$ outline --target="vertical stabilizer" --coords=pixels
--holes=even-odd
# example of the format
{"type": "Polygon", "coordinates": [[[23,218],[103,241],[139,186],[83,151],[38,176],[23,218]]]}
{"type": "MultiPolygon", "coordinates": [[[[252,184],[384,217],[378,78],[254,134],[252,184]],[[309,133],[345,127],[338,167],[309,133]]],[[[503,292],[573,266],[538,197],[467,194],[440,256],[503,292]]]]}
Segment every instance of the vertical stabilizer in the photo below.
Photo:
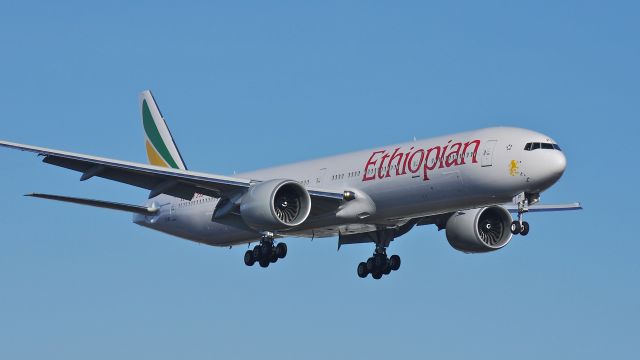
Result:
{"type": "Polygon", "coordinates": [[[149,163],[153,165],[177,169],[187,170],[187,168],[178,149],[163,117],[150,91],[146,90],[140,94],[141,111],[145,136],[145,144],[149,163]]]}

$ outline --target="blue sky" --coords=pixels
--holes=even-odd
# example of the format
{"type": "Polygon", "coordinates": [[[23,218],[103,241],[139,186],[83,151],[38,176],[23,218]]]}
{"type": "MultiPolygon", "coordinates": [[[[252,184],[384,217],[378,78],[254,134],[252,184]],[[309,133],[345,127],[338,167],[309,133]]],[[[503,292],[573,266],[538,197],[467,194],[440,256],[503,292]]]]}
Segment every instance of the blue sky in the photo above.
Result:
{"type": "Polygon", "coordinates": [[[450,248],[443,234],[430,227],[419,228],[393,243],[389,251],[403,256],[402,269],[380,281],[358,279],[354,268],[373,251],[371,245],[350,245],[336,252],[337,240],[289,240],[289,257],[266,270],[242,265],[243,247],[223,249],[194,244],[134,226],[127,214],[23,198],[21,194],[38,191],[139,203],[148,195],[142,190],[98,179],[79,184],[78,174],[42,164],[33,155],[1,149],[0,196],[0,359],[223,358],[362,358],[366,356],[446,359],[635,358],[640,337],[639,240],[635,229],[638,199],[636,158],[640,91],[639,5],[633,1],[277,2],[41,2],[2,2],[0,14],[0,139],[142,162],[146,162],[137,98],[139,90],[152,89],[190,169],[225,174],[407,140],[496,125],[524,126],[553,136],[568,154],[569,166],[562,180],[542,197],[545,202],[583,201],[584,212],[529,215],[531,234],[490,255],[465,255],[450,248]]]}

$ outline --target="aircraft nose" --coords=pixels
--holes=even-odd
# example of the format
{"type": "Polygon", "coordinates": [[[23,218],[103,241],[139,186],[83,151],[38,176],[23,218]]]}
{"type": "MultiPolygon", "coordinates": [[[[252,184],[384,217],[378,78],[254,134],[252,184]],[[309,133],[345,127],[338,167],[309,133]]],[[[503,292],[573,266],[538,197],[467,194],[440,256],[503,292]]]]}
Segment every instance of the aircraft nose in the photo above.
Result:
{"type": "Polygon", "coordinates": [[[549,154],[545,160],[544,173],[545,171],[545,182],[552,184],[559,180],[563,174],[565,170],[567,165],[567,161],[565,155],[560,151],[554,151],[553,154],[549,154]]]}

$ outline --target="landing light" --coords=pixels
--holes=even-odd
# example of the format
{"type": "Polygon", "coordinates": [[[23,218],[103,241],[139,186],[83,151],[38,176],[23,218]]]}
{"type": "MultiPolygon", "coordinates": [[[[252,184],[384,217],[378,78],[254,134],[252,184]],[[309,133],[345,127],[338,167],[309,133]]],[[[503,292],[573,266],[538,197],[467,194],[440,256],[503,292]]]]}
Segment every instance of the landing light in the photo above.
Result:
{"type": "Polygon", "coordinates": [[[350,201],[355,199],[356,198],[356,194],[352,191],[344,191],[343,196],[343,200],[346,201],[350,201]]]}

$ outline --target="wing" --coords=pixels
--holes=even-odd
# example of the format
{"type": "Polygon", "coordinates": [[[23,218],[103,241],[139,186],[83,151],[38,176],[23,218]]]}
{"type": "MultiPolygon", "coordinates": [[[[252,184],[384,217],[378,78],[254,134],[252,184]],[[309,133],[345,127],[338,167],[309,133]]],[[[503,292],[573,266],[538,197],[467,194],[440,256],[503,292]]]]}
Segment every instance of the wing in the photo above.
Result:
{"type": "Polygon", "coordinates": [[[158,208],[152,208],[141,206],[112,202],[90,199],[81,198],[64,196],[47,194],[31,193],[24,196],[58,201],[103,208],[134,213],[144,215],[153,215],[158,212],[158,208]]]}
{"type": "MultiPolygon", "coordinates": [[[[583,208],[581,204],[576,202],[577,203],[561,204],[536,204],[528,207],[528,212],[554,212],[563,211],[582,210],[583,208]]],[[[447,220],[455,213],[453,212],[437,214],[416,219],[416,226],[432,225],[436,225],[439,231],[445,229],[447,220]]],[[[503,207],[512,214],[518,214],[518,207],[515,205],[506,205],[498,205],[503,207]]]]}
{"type": "MultiPolygon", "coordinates": [[[[561,211],[582,210],[583,208],[580,203],[572,203],[568,204],[538,204],[532,205],[528,207],[528,212],[552,212],[561,211]]],[[[505,209],[512,213],[518,213],[518,207],[514,205],[504,205],[505,209]]]]}
{"type": "MultiPolygon", "coordinates": [[[[116,160],[26,145],[8,142],[0,141],[0,146],[35,153],[44,157],[43,162],[53,165],[77,171],[82,173],[80,180],[84,181],[94,177],[99,177],[150,190],[150,199],[160,194],[166,194],[184,199],[191,200],[196,193],[217,197],[228,196],[247,189],[252,185],[252,180],[189,171],[116,160]]],[[[314,213],[324,212],[331,208],[337,208],[342,200],[344,194],[340,193],[309,189],[310,196],[317,202],[320,209],[315,209],[314,213]]]]}

